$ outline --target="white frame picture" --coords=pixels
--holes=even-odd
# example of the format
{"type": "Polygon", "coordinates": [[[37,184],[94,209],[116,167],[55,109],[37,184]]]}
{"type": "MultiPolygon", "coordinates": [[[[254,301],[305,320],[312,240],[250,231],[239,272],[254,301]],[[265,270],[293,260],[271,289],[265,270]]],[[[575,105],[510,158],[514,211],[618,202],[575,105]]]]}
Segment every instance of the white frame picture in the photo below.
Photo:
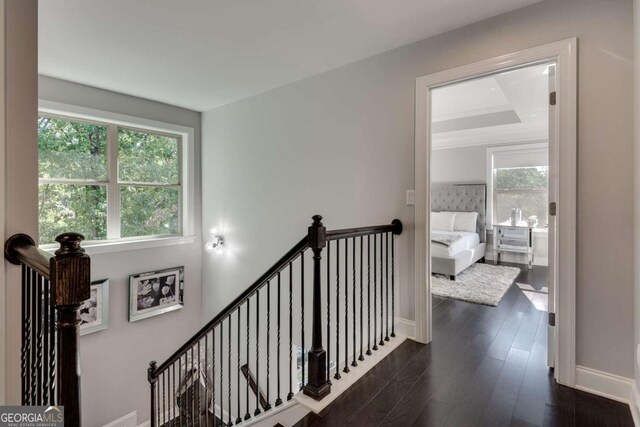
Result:
{"type": "Polygon", "coordinates": [[[177,310],[183,309],[184,276],[184,266],[143,273],[135,274],[129,276],[129,322],[133,322],[177,310]],[[156,301],[153,301],[152,293],[157,292],[156,301]],[[154,282],[158,284],[158,289],[154,289],[154,282]],[[166,294],[164,288],[167,288],[166,294]]]}
{"type": "Polygon", "coordinates": [[[83,305],[80,310],[80,318],[81,322],[79,328],[80,335],[84,335],[103,330],[108,328],[109,324],[109,279],[104,279],[91,282],[91,296],[83,305]],[[94,321],[87,321],[86,316],[96,317],[94,321]],[[83,312],[83,310],[88,310],[88,312],[83,312]]]}

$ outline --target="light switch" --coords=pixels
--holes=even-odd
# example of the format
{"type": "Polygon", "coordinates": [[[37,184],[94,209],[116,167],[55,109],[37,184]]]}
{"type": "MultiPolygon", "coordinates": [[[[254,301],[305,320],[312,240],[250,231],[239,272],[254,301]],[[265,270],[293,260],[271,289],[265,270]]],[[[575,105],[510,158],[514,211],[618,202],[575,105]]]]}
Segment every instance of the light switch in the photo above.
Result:
{"type": "Polygon", "coordinates": [[[415,190],[407,190],[406,193],[406,205],[409,206],[415,206],[415,190]]]}

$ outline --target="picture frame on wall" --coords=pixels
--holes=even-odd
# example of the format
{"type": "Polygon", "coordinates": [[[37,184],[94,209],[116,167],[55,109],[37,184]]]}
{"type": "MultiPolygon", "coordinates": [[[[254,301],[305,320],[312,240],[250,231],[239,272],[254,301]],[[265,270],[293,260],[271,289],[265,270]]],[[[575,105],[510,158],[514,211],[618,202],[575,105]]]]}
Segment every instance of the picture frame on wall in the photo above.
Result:
{"type": "Polygon", "coordinates": [[[184,277],[184,266],[130,275],[129,280],[129,292],[130,296],[129,313],[129,322],[133,322],[177,310],[183,309],[184,277]]]}
{"type": "Polygon", "coordinates": [[[80,322],[79,331],[80,335],[84,335],[107,329],[109,325],[109,279],[105,279],[91,282],[90,294],[90,298],[86,300],[80,308],[80,322]]]}

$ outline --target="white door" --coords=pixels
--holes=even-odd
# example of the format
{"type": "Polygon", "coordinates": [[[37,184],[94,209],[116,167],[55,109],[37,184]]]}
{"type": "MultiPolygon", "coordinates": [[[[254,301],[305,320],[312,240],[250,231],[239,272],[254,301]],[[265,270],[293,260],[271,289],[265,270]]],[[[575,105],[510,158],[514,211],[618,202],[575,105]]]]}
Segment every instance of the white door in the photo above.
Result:
{"type": "Polygon", "coordinates": [[[548,328],[548,356],[547,363],[550,368],[555,367],[556,341],[556,337],[555,318],[556,308],[555,304],[556,298],[557,259],[556,218],[554,210],[557,204],[558,186],[558,155],[559,153],[557,127],[556,123],[557,119],[556,115],[557,111],[556,102],[556,66],[554,62],[548,66],[549,88],[549,155],[548,196],[549,206],[548,229],[548,310],[549,317],[548,328]]]}

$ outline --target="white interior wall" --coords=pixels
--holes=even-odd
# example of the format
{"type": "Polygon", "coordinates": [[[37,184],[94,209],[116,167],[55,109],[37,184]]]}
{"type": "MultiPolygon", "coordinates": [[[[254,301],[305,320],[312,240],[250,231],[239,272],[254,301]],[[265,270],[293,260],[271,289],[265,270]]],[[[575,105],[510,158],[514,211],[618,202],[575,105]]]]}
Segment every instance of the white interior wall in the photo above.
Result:
{"type": "Polygon", "coordinates": [[[110,282],[110,325],[106,330],[83,336],[79,339],[82,374],[82,394],[83,426],[101,426],[135,410],[138,410],[138,423],[149,419],[149,385],[145,376],[150,360],[156,360],[160,363],[197,331],[201,324],[201,284],[200,203],[200,114],[195,112],[151,101],[41,76],[39,80],[39,95],[41,99],[195,128],[195,219],[197,239],[194,243],[140,250],[91,255],[92,280],[109,278],[110,282]],[[128,275],[176,266],[185,266],[185,280],[184,309],[132,323],[128,323],[128,275]]]}
{"type": "MultiPolygon", "coordinates": [[[[453,183],[470,184],[480,183],[487,184],[487,170],[486,153],[487,149],[496,145],[484,145],[445,149],[438,149],[432,150],[431,165],[431,173],[432,183],[444,183],[449,184],[453,183]]],[[[548,257],[548,234],[544,232],[534,232],[533,243],[535,254],[535,264],[546,266],[548,257]]],[[[524,264],[528,262],[526,254],[503,253],[500,258],[504,261],[524,264]]],[[[494,260],[493,247],[493,231],[488,229],[487,242],[487,259],[494,260]]],[[[504,144],[510,146],[519,144],[504,144]]],[[[487,217],[488,225],[491,220],[487,217]]]]}
{"type": "Polygon", "coordinates": [[[416,77],[574,36],[579,37],[578,175],[577,364],[629,377],[633,375],[633,239],[629,230],[633,225],[633,151],[632,92],[632,0],[550,0],[378,55],[205,113],[203,117],[203,225],[205,229],[215,225],[225,228],[231,251],[223,257],[206,257],[203,263],[204,285],[204,317],[210,317],[247,286],[304,234],[313,213],[322,213],[329,228],[386,222],[397,216],[407,225],[398,246],[400,284],[399,315],[413,319],[413,208],[404,206],[405,190],[413,188],[414,164],[414,94],[416,77]]]}

